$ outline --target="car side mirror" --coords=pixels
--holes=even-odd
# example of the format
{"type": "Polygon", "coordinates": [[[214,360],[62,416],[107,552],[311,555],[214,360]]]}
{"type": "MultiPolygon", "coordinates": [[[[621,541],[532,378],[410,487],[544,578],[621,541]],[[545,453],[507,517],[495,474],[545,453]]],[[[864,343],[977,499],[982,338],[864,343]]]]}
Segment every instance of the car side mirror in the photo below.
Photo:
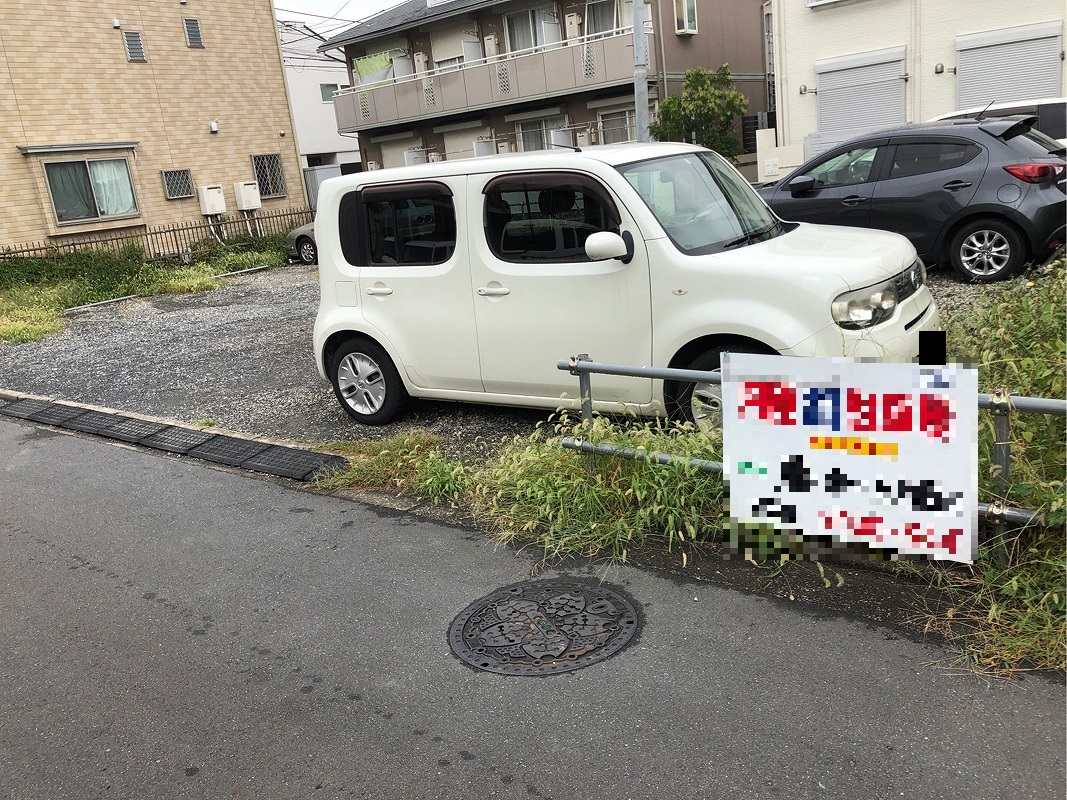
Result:
{"type": "Polygon", "coordinates": [[[800,176],[790,181],[787,187],[788,191],[794,195],[810,190],[815,187],[815,179],[809,176],[800,176]]]}
{"type": "Polygon", "coordinates": [[[585,251],[588,258],[593,261],[599,261],[611,259],[620,259],[626,264],[633,257],[633,240],[631,235],[628,243],[625,237],[612,232],[601,231],[590,234],[586,240],[585,251]]]}

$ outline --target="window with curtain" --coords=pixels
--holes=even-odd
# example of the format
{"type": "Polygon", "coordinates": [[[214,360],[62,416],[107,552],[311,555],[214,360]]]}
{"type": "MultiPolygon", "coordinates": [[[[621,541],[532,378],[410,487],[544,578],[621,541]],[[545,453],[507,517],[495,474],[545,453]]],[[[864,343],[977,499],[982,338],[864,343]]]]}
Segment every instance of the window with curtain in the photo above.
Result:
{"type": "Polygon", "coordinates": [[[598,0],[587,3],[585,20],[587,37],[610,32],[620,25],[616,18],[616,6],[617,0],[598,0]]]}
{"type": "Polygon", "coordinates": [[[559,40],[559,25],[553,5],[547,5],[505,16],[509,52],[513,52],[541,46],[559,40]]]}
{"type": "Polygon", "coordinates": [[[125,158],[45,163],[45,170],[56,218],[61,223],[74,222],[135,215],[139,213],[134,194],[128,164],[125,158]]]}

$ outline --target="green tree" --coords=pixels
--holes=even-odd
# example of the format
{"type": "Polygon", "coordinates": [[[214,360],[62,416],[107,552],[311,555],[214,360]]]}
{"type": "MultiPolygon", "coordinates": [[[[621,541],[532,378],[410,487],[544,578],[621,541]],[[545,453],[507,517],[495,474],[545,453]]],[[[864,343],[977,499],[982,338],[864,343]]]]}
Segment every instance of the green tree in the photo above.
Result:
{"type": "Polygon", "coordinates": [[[681,96],[669,96],[660,101],[657,119],[650,124],[650,135],[658,141],[691,141],[713,150],[728,158],[733,158],[741,152],[741,144],[733,128],[735,119],[747,112],[748,102],[742,93],[732,87],[732,75],[727,63],[714,72],[702,68],[686,70],[684,87],[681,96]]]}

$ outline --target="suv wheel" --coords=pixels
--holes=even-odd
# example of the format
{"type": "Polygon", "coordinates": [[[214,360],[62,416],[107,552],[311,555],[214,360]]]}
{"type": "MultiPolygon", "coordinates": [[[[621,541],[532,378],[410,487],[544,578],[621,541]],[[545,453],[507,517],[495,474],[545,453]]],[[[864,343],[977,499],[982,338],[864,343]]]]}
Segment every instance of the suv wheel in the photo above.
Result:
{"type": "MultiPolygon", "coordinates": [[[[668,410],[671,417],[683,421],[693,422],[699,430],[707,433],[721,432],[723,419],[722,408],[722,384],[710,383],[669,382],[664,386],[668,410]]],[[[706,351],[691,361],[685,369],[714,372],[720,371],[723,354],[728,352],[743,353],[774,353],[757,345],[740,344],[736,345],[727,344],[706,351]]]]}
{"type": "Polygon", "coordinates": [[[991,218],[987,218],[970,223],[957,232],[951,243],[950,258],[953,268],[961,278],[978,282],[992,282],[1009,278],[1022,267],[1025,257],[1025,248],[1021,237],[1010,224],[991,218]]]}
{"type": "Polygon", "coordinates": [[[337,398],[341,406],[354,419],[366,425],[382,425],[392,421],[402,412],[409,398],[394,364],[384,349],[375,342],[367,340],[348,340],[335,354],[330,365],[329,375],[337,398]]]}

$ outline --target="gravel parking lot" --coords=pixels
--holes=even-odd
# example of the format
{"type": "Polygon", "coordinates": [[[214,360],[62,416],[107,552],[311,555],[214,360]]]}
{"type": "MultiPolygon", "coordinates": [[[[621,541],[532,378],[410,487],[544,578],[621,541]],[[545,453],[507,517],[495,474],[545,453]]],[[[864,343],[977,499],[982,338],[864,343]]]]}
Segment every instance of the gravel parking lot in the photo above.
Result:
{"type": "MultiPolygon", "coordinates": [[[[304,441],[378,439],[418,427],[440,435],[451,451],[481,449],[480,443],[527,432],[550,415],[544,411],[436,402],[416,402],[401,421],[378,429],[360,426],[345,415],[333,397],[331,386],[318,379],[311,350],[312,328],[318,300],[317,272],[299,264],[235,277],[226,287],[202,294],[158,296],[118,302],[73,313],[65,330],[38,342],[0,345],[0,388],[192,423],[212,420],[222,428],[270,438],[304,441]]],[[[946,271],[933,271],[929,282],[944,316],[965,312],[986,287],[961,284],[946,271]]]]}

